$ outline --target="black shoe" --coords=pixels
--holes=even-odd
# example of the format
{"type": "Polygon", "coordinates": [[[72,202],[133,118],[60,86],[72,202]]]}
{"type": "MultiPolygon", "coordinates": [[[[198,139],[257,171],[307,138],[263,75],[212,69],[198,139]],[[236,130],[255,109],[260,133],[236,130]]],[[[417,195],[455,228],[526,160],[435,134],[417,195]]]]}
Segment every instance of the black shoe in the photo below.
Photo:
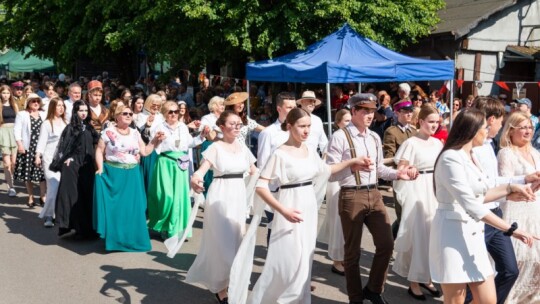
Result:
{"type": "Polygon", "coordinates": [[[381,294],[373,292],[366,287],[364,287],[363,292],[364,300],[368,300],[372,302],[374,304],[389,304],[386,300],[381,294]]]}
{"type": "Polygon", "coordinates": [[[426,298],[424,294],[422,294],[418,295],[414,293],[410,287],[409,286],[408,293],[411,297],[412,297],[417,300],[424,301],[426,301],[426,298]]]}
{"type": "Polygon", "coordinates": [[[219,303],[222,304],[229,304],[228,301],[228,297],[226,297],[222,299],[221,300],[219,296],[216,292],[215,296],[219,303]]]}
{"type": "Polygon", "coordinates": [[[339,275],[344,276],[345,276],[345,272],[343,271],[338,270],[337,268],[333,265],[331,269],[331,273],[332,272],[339,275]]]}
{"type": "Polygon", "coordinates": [[[349,304],[363,304],[363,301],[350,301],[349,304]]]}
{"type": "Polygon", "coordinates": [[[436,297],[441,297],[442,294],[441,293],[438,289],[434,287],[436,289],[434,290],[433,290],[429,287],[423,283],[419,283],[419,286],[427,290],[432,296],[438,298],[436,297]]]}

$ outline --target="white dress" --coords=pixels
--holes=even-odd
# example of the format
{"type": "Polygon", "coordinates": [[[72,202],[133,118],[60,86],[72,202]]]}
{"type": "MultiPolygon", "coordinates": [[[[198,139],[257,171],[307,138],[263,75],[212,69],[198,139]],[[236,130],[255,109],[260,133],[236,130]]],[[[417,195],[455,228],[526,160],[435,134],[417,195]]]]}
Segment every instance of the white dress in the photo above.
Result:
{"type": "MultiPolygon", "coordinates": [[[[540,303],[540,241],[533,242],[532,248],[529,248],[519,240],[512,238],[515,253],[519,271],[519,275],[507,299],[507,303],[540,303]]],[[[511,223],[516,222],[519,227],[534,235],[540,235],[540,222],[537,217],[540,217],[540,191],[536,193],[537,198],[536,202],[520,202],[508,201],[500,205],[503,212],[503,218],[506,222],[511,223]]],[[[499,170],[501,176],[515,176],[526,175],[540,170],[540,153],[533,148],[531,152],[534,161],[534,165],[525,160],[518,151],[511,148],[503,148],[498,152],[499,170]]]]}
{"type": "Polygon", "coordinates": [[[320,232],[318,236],[318,241],[328,244],[328,257],[334,261],[344,261],[344,239],[342,226],[340,216],[339,218],[338,206],[340,187],[339,182],[328,182],[326,192],[326,215],[320,232]]]}
{"type": "Polygon", "coordinates": [[[204,159],[211,163],[211,168],[214,172],[214,178],[209,188],[206,199],[201,246],[194,262],[188,271],[186,281],[192,283],[202,283],[214,294],[228,287],[230,269],[245,232],[246,206],[246,188],[243,178],[215,178],[227,174],[245,173],[256,160],[245,144],[236,143],[239,148],[239,152],[233,153],[228,151],[223,148],[220,142],[216,142],[202,153],[204,159]]]}
{"type": "Polygon", "coordinates": [[[484,204],[484,196],[488,189],[485,175],[471,160],[464,150],[454,150],[450,149],[441,153],[435,169],[436,198],[439,204],[431,225],[429,244],[429,268],[432,280],[437,283],[464,283],[484,281],[494,273],[486,248],[484,230],[485,224],[480,220],[491,212],[484,204]]]}
{"type": "MultiPolygon", "coordinates": [[[[311,303],[310,281],[313,256],[316,243],[318,210],[316,194],[313,185],[278,190],[279,196],[278,200],[283,206],[300,210],[303,221],[299,223],[292,223],[287,220],[279,213],[275,213],[267,256],[263,271],[254,287],[248,302],[254,304],[262,303],[275,304],[311,303]]],[[[288,155],[284,150],[277,148],[261,172],[260,176],[267,179],[277,179],[281,185],[295,184],[313,180],[318,175],[328,174],[329,168],[314,151],[310,150],[308,157],[299,158],[288,155]]]]}
{"type": "Polygon", "coordinates": [[[55,209],[55,204],[60,178],[60,172],[53,172],[49,170],[49,166],[53,160],[60,137],[63,131],[66,126],[65,122],[56,123],[52,128],[50,120],[45,120],[41,126],[41,130],[36,149],[36,152],[42,154],[42,169],[43,167],[47,188],[45,204],[39,215],[40,218],[49,217],[54,217],[55,209]]]}
{"type": "MultiPolygon", "coordinates": [[[[422,173],[413,181],[406,181],[394,182],[394,190],[398,201],[402,207],[402,218],[394,248],[397,254],[392,270],[412,282],[429,283],[431,279],[428,265],[429,257],[429,240],[431,225],[437,206],[437,201],[433,189],[433,173],[422,173]]],[[[430,137],[427,141],[414,136],[405,141],[398,150],[393,160],[397,165],[400,160],[406,160],[420,171],[433,169],[436,159],[443,147],[442,143],[437,139],[430,137]]]]}

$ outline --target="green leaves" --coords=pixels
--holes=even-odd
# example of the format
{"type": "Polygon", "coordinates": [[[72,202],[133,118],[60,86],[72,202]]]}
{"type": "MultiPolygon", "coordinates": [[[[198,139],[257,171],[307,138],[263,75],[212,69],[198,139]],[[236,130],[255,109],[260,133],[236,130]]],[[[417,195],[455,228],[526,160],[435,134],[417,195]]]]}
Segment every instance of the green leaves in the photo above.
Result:
{"type": "Polygon", "coordinates": [[[31,45],[35,55],[52,58],[63,67],[70,67],[80,55],[101,60],[122,56],[126,49],[137,50],[143,49],[152,62],[167,59],[174,65],[190,66],[194,70],[211,62],[258,60],[278,56],[304,48],[334,31],[346,21],[361,34],[397,51],[405,46],[428,34],[438,21],[437,12],[445,5],[442,0],[231,0],[133,0],[129,1],[111,0],[0,0],[6,12],[5,19],[0,22],[0,42],[2,46],[18,49],[31,45]]]}

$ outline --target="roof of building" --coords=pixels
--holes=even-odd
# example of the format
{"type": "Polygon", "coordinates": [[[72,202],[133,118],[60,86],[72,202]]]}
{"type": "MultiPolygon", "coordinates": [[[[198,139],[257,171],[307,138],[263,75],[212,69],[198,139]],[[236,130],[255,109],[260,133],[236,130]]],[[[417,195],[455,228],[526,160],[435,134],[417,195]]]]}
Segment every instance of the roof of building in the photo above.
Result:
{"type": "Polygon", "coordinates": [[[439,16],[441,20],[432,34],[452,33],[456,39],[466,35],[482,21],[488,19],[491,15],[515,4],[518,0],[446,0],[446,8],[439,11],[439,16]]]}
{"type": "Polygon", "coordinates": [[[535,60],[540,60],[540,47],[536,47],[518,46],[507,46],[507,51],[510,51],[523,57],[528,59],[535,60]]]}

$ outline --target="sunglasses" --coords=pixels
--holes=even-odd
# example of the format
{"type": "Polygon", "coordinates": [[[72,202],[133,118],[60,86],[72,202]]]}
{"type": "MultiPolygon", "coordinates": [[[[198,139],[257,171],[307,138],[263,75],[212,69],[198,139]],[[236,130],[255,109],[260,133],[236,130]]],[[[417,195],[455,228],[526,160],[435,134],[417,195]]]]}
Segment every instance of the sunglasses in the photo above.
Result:
{"type": "Polygon", "coordinates": [[[40,100],[36,99],[31,99],[33,100],[30,100],[27,102],[32,103],[40,103],[40,100]]]}
{"type": "Polygon", "coordinates": [[[179,114],[180,111],[178,110],[169,110],[168,114],[179,114]]]}
{"type": "Polygon", "coordinates": [[[133,117],[133,113],[131,112],[122,112],[121,115],[125,117],[130,116],[128,117],[133,117]]]}

